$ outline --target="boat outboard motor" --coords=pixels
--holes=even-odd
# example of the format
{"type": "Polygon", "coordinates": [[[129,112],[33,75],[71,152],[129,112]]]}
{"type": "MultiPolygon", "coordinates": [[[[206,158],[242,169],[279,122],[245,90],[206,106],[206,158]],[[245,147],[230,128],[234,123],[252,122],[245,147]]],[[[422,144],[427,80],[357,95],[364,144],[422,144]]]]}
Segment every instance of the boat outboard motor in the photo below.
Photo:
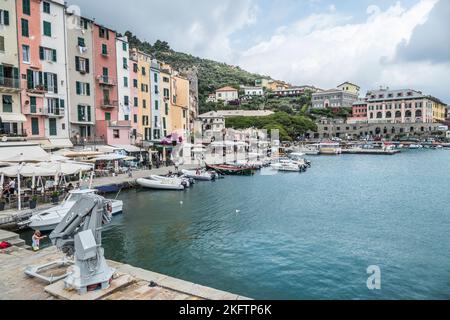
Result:
{"type": "Polygon", "coordinates": [[[95,288],[107,289],[115,271],[107,265],[102,246],[102,226],[111,222],[111,215],[108,209],[108,202],[102,197],[95,194],[84,194],[73,206],[61,222],[50,235],[51,242],[58,247],[57,248],[70,257],[74,257],[75,263],[64,282],[66,288],[75,289],[81,294],[85,294],[91,288],[95,288]]]}

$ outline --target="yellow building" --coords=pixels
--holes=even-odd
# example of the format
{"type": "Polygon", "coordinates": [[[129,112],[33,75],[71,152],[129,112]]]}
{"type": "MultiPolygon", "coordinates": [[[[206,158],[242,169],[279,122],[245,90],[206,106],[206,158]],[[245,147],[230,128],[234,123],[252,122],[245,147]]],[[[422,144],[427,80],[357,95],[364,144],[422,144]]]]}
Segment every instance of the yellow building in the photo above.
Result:
{"type": "Polygon", "coordinates": [[[171,99],[171,94],[172,90],[171,87],[171,83],[172,71],[170,66],[168,65],[161,64],[160,73],[161,80],[160,84],[161,92],[160,98],[161,100],[160,104],[162,109],[161,112],[162,122],[163,136],[166,137],[172,133],[171,128],[172,130],[172,123],[170,115],[170,111],[172,110],[171,99]]]}
{"type": "Polygon", "coordinates": [[[348,92],[359,95],[360,89],[361,89],[359,86],[349,82],[345,82],[337,87],[339,89],[343,91],[348,92]]]}
{"type": "Polygon", "coordinates": [[[187,137],[189,129],[189,80],[185,77],[177,73],[173,73],[171,81],[172,86],[171,87],[172,91],[171,102],[171,109],[169,113],[170,119],[171,129],[172,133],[177,133],[185,138],[187,137]]]}
{"type": "Polygon", "coordinates": [[[446,106],[443,102],[438,99],[434,97],[430,96],[429,98],[431,105],[432,103],[433,121],[436,123],[445,122],[446,118],[446,106]]]}
{"type": "Polygon", "coordinates": [[[267,85],[266,89],[273,91],[277,91],[285,89],[289,89],[290,87],[290,85],[282,81],[280,81],[272,80],[267,83],[267,85]]]}
{"type": "Polygon", "coordinates": [[[150,69],[152,60],[151,56],[137,50],[133,49],[131,54],[133,60],[137,61],[137,65],[133,65],[134,71],[138,72],[137,81],[137,97],[138,115],[138,132],[142,139],[146,141],[151,141],[151,109],[150,86],[150,69]]]}

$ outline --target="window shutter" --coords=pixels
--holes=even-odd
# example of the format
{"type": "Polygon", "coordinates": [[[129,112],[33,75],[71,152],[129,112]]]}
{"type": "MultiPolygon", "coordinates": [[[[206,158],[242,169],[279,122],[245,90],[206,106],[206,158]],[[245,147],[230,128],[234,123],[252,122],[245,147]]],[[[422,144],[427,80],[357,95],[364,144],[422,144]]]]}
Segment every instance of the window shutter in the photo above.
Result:
{"type": "Polygon", "coordinates": [[[62,111],[64,111],[65,107],[65,100],[64,99],[60,99],[60,103],[59,106],[62,111]]]}
{"type": "Polygon", "coordinates": [[[30,112],[32,113],[36,113],[36,97],[30,97],[30,112]]]}
{"type": "Polygon", "coordinates": [[[3,12],[4,16],[3,19],[4,17],[4,25],[8,26],[9,24],[9,11],[4,10],[3,12]]]}
{"type": "Polygon", "coordinates": [[[54,49],[52,53],[53,53],[53,57],[51,58],[53,58],[53,62],[57,62],[57,51],[54,49]]]}
{"type": "Polygon", "coordinates": [[[53,74],[54,82],[54,93],[58,93],[58,81],[57,74],[53,74]]]}
{"type": "Polygon", "coordinates": [[[87,111],[87,121],[90,122],[91,122],[91,107],[89,106],[86,107],[87,111]]]}
{"type": "Polygon", "coordinates": [[[86,92],[89,97],[90,95],[90,85],[88,82],[86,85],[86,92]]]}
{"type": "Polygon", "coordinates": [[[75,58],[76,71],[80,71],[80,59],[77,55],[75,58]]]}
{"type": "Polygon", "coordinates": [[[44,87],[45,91],[48,91],[48,73],[45,72],[44,75],[44,87]]]}
{"type": "Polygon", "coordinates": [[[81,94],[81,83],[77,81],[76,84],[76,94],[79,95],[81,94]]]}
{"type": "Polygon", "coordinates": [[[78,105],[78,121],[85,121],[85,119],[83,119],[82,112],[82,106],[80,105],[78,105]]]}
{"type": "Polygon", "coordinates": [[[3,65],[0,65],[0,84],[4,84],[4,69],[3,65]]]}
{"type": "Polygon", "coordinates": [[[85,69],[86,73],[89,73],[90,72],[89,68],[90,69],[89,63],[89,59],[86,59],[85,62],[85,69]]]}
{"type": "Polygon", "coordinates": [[[15,67],[13,69],[13,78],[14,80],[18,80],[19,78],[19,68],[15,67]]]}
{"type": "Polygon", "coordinates": [[[39,47],[39,54],[40,60],[44,60],[45,57],[44,53],[44,49],[43,47],[39,47]]]}
{"type": "Polygon", "coordinates": [[[32,89],[33,87],[33,74],[32,70],[28,69],[27,72],[27,83],[28,89],[32,89]]]}
{"type": "Polygon", "coordinates": [[[39,78],[39,85],[42,85],[43,83],[43,72],[40,71],[38,74],[39,78]]]}

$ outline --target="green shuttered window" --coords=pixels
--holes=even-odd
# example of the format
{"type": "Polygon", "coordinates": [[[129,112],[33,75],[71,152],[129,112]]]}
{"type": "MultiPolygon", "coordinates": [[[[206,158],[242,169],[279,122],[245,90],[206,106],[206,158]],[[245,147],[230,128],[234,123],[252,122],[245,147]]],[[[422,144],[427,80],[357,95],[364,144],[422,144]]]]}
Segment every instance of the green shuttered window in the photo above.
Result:
{"type": "Polygon", "coordinates": [[[38,118],[31,118],[32,131],[32,135],[39,135],[39,122],[38,118]]]}
{"type": "Polygon", "coordinates": [[[21,19],[21,23],[22,35],[24,37],[29,37],[29,27],[28,20],[24,19],[21,19]]]}
{"type": "Polygon", "coordinates": [[[30,0],[22,0],[23,14],[30,15],[31,13],[30,0]]]}
{"type": "Polygon", "coordinates": [[[44,21],[43,24],[43,33],[46,37],[47,36],[51,37],[52,35],[52,30],[51,23],[47,21],[44,21]]]}

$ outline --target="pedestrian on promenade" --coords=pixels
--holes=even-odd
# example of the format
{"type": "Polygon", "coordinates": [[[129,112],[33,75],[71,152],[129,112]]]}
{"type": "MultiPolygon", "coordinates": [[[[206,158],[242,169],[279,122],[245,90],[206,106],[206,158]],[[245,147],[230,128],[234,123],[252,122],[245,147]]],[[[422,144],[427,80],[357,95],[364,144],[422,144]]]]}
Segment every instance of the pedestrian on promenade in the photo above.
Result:
{"type": "Polygon", "coordinates": [[[132,170],[130,166],[128,169],[128,177],[131,178],[132,178],[132,170]]]}

